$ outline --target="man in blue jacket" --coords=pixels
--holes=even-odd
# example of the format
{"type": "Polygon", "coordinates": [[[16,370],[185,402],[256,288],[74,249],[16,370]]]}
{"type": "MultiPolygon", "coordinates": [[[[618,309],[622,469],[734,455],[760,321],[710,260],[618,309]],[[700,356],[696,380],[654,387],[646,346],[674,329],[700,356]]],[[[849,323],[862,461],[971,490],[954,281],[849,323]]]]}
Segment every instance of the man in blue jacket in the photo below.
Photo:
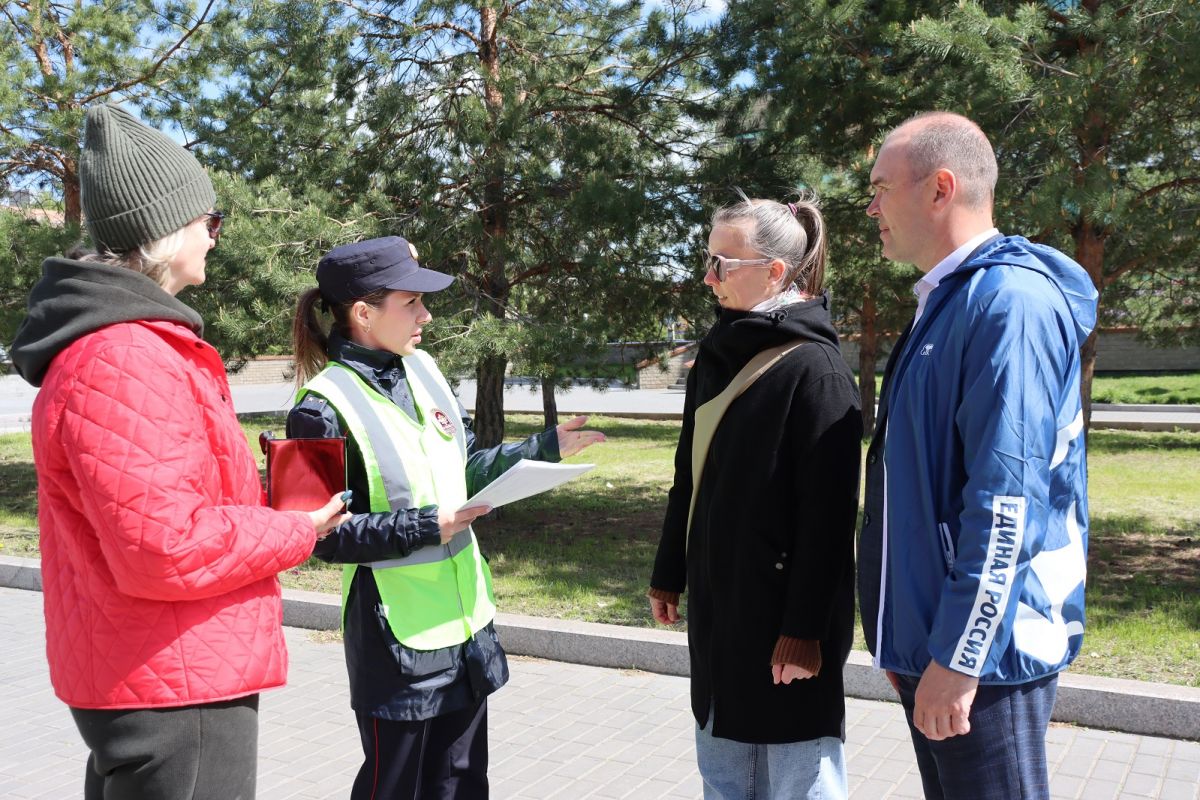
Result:
{"type": "Polygon", "coordinates": [[[1050,797],[1044,743],[1059,672],[1073,660],[1082,644],[1087,526],[1085,443],[1080,393],[1080,347],[1095,325],[1097,293],[1083,268],[1053,248],[998,233],[991,220],[997,165],[988,137],[973,122],[952,113],[929,113],[908,120],[886,138],[870,175],[874,194],[866,213],[878,222],[884,257],[915,265],[925,274],[914,288],[919,301],[914,319],[894,348],[885,371],[876,431],[868,452],[865,508],[859,544],[859,590],[864,631],[877,667],[885,669],[905,708],[927,798],[1009,799],[1050,797]]]}

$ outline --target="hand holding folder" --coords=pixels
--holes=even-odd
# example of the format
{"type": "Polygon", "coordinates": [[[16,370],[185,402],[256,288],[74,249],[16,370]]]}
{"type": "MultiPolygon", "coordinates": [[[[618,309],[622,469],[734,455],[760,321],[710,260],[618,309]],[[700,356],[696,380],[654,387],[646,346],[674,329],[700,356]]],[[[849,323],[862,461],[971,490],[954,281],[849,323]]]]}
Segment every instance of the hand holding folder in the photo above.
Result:
{"type": "Polygon", "coordinates": [[[333,495],[342,493],[346,489],[345,438],[303,439],[274,438],[267,432],[263,432],[258,439],[266,456],[268,505],[277,510],[294,510],[310,512],[325,506],[333,495]]]}

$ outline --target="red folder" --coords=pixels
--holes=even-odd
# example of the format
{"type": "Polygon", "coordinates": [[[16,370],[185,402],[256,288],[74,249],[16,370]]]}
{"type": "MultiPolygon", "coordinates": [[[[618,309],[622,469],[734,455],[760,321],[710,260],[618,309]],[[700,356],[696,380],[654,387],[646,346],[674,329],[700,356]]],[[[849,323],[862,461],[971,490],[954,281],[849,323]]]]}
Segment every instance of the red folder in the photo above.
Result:
{"type": "Polygon", "coordinates": [[[345,438],[304,439],[274,438],[267,431],[260,435],[260,444],[266,456],[268,505],[278,510],[314,511],[324,506],[333,495],[341,493],[346,489],[345,438]]]}

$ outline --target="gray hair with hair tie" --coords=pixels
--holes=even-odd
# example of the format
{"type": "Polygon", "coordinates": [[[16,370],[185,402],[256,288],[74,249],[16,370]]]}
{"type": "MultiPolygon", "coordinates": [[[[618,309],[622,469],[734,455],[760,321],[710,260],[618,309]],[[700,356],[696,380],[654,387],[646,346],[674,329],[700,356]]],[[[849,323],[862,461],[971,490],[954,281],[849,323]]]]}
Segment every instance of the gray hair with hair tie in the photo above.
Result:
{"type": "Polygon", "coordinates": [[[712,225],[747,225],[747,245],[764,257],[783,261],[787,268],[781,280],[781,289],[792,283],[807,296],[816,296],[822,292],[826,257],[826,229],[815,197],[804,193],[797,201],[784,203],[762,199],[752,199],[739,188],[734,188],[741,201],[719,209],[712,216],[712,225]]]}

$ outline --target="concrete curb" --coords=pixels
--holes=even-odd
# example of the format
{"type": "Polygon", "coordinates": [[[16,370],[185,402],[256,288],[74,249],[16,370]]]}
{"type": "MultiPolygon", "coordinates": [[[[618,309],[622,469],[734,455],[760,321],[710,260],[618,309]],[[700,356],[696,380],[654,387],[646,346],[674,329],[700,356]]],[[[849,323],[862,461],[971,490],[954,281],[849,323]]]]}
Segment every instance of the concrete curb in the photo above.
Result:
{"type": "Polygon", "coordinates": [[[1092,403],[1092,411],[1118,412],[1173,413],[1181,413],[1200,414],[1200,405],[1188,404],[1135,404],[1131,403],[1119,404],[1092,403]]]}
{"type": "Polygon", "coordinates": [[[39,559],[0,556],[0,586],[17,589],[36,591],[42,591],[42,585],[39,559]]]}
{"type": "MultiPolygon", "coordinates": [[[[506,650],[512,654],[618,669],[633,669],[686,677],[690,671],[686,634],[667,630],[640,628],[499,613],[495,624],[506,650]]],[[[1066,672],[1060,676],[1053,720],[1092,728],[1200,741],[1200,688],[1088,676],[1066,672]]],[[[339,598],[335,595],[284,589],[284,625],[315,630],[336,630],[339,626],[339,598]]],[[[881,672],[873,668],[868,653],[853,651],[843,671],[847,696],[865,699],[896,702],[896,696],[881,672]]],[[[0,586],[36,591],[41,591],[40,561],[34,559],[0,556],[0,586]]]]}
{"type": "MultiPolygon", "coordinates": [[[[1200,406],[1140,405],[1113,405],[1093,404],[1092,429],[1136,430],[1168,432],[1178,430],[1200,430],[1200,406]]],[[[580,414],[618,418],[657,420],[682,420],[682,412],[662,411],[618,411],[562,402],[559,407],[560,416],[568,416],[580,414]]],[[[0,433],[28,433],[31,429],[31,415],[27,413],[0,414],[0,433]]],[[[269,409],[265,410],[236,412],[239,418],[266,417],[281,420],[286,418],[289,409],[269,409]]],[[[506,413],[540,413],[540,409],[526,408],[506,408],[506,413]]],[[[474,407],[467,407],[468,412],[474,413],[474,407]]]]}
{"type": "Polygon", "coordinates": [[[0,433],[30,433],[32,429],[32,418],[30,413],[15,413],[13,414],[0,414],[0,433]]]}

